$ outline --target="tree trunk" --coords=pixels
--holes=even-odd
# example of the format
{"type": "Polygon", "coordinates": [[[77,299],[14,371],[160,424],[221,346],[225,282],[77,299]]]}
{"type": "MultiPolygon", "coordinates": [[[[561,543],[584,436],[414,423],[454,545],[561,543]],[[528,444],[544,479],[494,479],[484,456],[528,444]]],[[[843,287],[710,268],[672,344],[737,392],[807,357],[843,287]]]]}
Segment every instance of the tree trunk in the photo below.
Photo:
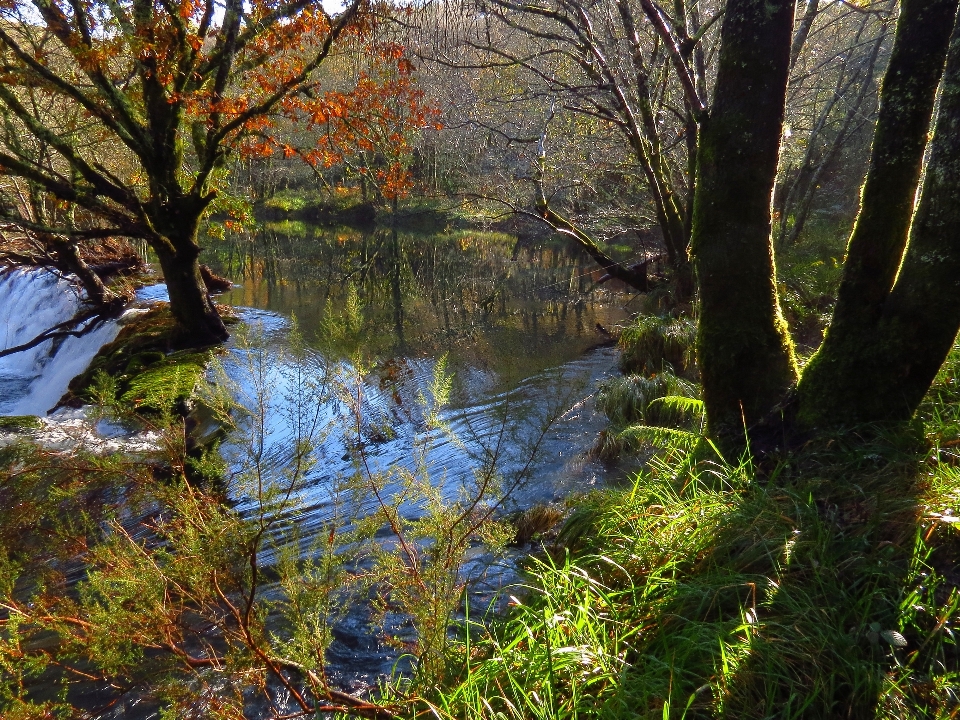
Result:
{"type": "Polygon", "coordinates": [[[59,262],[69,271],[77,276],[87,294],[87,300],[96,307],[105,307],[117,299],[115,295],[107,288],[94,270],[90,268],[80,255],[76,242],[50,235],[40,238],[45,244],[49,243],[56,251],[59,262]]]}
{"type": "MultiPolygon", "coordinates": [[[[911,283],[941,285],[932,279],[948,262],[950,236],[932,226],[950,227],[950,208],[941,207],[950,198],[951,114],[957,112],[951,86],[958,68],[950,67],[944,75],[944,63],[958,5],[957,0],[905,0],[902,4],[895,44],[881,93],[881,103],[870,166],[862,195],[860,212],[850,240],[835,312],[822,346],[809,363],[798,386],[801,424],[808,427],[878,421],[909,417],[917,407],[934,374],[920,391],[901,385],[917,365],[934,361],[922,358],[930,336],[949,316],[923,318],[903,306],[917,291],[911,283]],[[943,87],[933,154],[926,174],[920,206],[914,218],[914,204],[937,90],[943,74],[943,87]],[[928,253],[947,252],[942,258],[918,259],[922,247],[928,253]],[[911,245],[904,261],[909,232],[911,245]],[[916,346],[905,344],[910,337],[916,346]]],[[[931,309],[944,305],[941,298],[927,297],[931,309]]],[[[948,296],[956,296],[956,288],[948,285],[942,289],[948,296]]],[[[947,351],[934,362],[938,368],[947,351]]],[[[950,54],[957,52],[953,38],[950,54]]],[[[957,331],[954,327],[946,350],[957,331]]]]}
{"type": "Polygon", "coordinates": [[[805,8],[802,14],[801,20],[793,37],[790,55],[789,68],[792,69],[796,63],[807,40],[813,24],[819,12],[819,6],[820,0],[806,0],[805,8]]]}
{"type": "MultiPolygon", "coordinates": [[[[928,165],[903,262],[897,255],[898,276],[892,290],[885,294],[878,307],[841,317],[839,303],[830,334],[799,384],[800,421],[809,426],[909,419],[916,410],[952,346],[960,326],[960,124],[960,18],[950,40],[946,67],[941,84],[940,102],[928,165]]],[[[899,97],[884,97],[884,102],[895,103],[899,97]]],[[[950,3],[955,15],[958,3],[950,3]]],[[[905,2],[902,17],[910,9],[905,2]]]]}
{"type": "Polygon", "coordinates": [[[165,229],[160,223],[154,223],[159,229],[168,231],[150,244],[157,254],[168,290],[171,312],[178,325],[175,342],[180,347],[201,347],[220,343],[230,337],[202,279],[199,260],[200,249],[196,239],[199,217],[192,221],[172,212],[165,213],[167,221],[165,229]]]}
{"type": "Polygon", "coordinates": [[[700,291],[700,315],[697,344],[709,433],[718,438],[743,438],[746,428],[767,415],[787,394],[796,381],[796,368],[791,343],[777,301],[771,235],[771,198],[775,179],[784,113],[794,7],[792,0],[729,0],[723,21],[714,106],[701,128],[691,248],[700,291]]]}

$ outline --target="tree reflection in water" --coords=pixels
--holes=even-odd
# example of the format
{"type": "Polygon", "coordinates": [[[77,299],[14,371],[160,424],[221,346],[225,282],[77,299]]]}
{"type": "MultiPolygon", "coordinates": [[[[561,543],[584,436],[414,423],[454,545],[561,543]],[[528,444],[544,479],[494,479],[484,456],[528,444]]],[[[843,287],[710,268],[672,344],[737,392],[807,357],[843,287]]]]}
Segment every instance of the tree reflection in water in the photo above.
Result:
{"type": "Polygon", "coordinates": [[[257,233],[234,235],[210,250],[207,262],[241,286],[219,297],[222,303],[258,308],[296,316],[308,341],[323,345],[324,352],[343,359],[354,357],[358,351],[377,364],[449,354],[451,366],[458,374],[483,375],[494,385],[487,390],[504,391],[537,372],[568,362],[607,338],[597,327],[611,328],[627,316],[624,306],[633,296],[612,282],[596,287],[592,262],[562,241],[520,246],[513,235],[473,230],[417,233],[378,228],[365,230],[343,227],[319,227],[291,221],[269,224],[257,233]]]}

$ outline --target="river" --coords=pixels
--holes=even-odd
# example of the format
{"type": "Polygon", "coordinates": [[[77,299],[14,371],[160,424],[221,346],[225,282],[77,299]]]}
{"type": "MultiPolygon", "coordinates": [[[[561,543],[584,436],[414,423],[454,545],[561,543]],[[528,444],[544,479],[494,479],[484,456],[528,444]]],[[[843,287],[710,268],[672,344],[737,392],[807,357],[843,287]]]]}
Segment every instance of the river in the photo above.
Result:
{"type": "MultiPolygon", "coordinates": [[[[616,352],[609,344],[608,331],[627,319],[632,295],[614,284],[595,285],[600,273],[579,251],[562,243],[522,247],[512,235],[478,231],[423,233],[314,227],[297,223],[279,223],[252,234],[232,237],[207,257],[212,267],[239,285],[217,299],[235,307],[248,326],[261,326],[271,348],[284,348],[294,316],[317,367],[355,367],[359,361],[368,369],[362,389],[368,408],[391,431],[370,445],[365,456],[375,473],[413,464],[418,438],[418,398],[429,385],[441,356],[453,378],[453,392],[442,417],[454,434],[434,433],[429,437],[428,472],[452,494],[462,490],[497,446],[499,473],[508,483],[526,467],[530,445],[538,444],[535,466],[500,507],[510,513],[541,503],[559,503],[571,493],[588,491],[620,474],[583,456],[606,421],[593,408],[592,395],[599,380],[616,372],[616,352]],[[541,439],[540,434],[547,418],[554,420],[541,439]]],[[[334,501],[339,480],[356,471],[349,437],[334,432],[325,437],[316,466],[299,494],[296,524],[306,538],[323,528],[333,513],[363,516],[375,510],[375,498],[367,496],[343,509],[334,501]]],[[[334,675],[345,688],[360,688],[391,672],[397,655],[366,628],[363,612],[349,613],[329,654],[334,675]]],[[[270,392],[268,435],[279,456],[299,370],[282,361],[267,360],[270,392]]],[[[516,579],[509,568],[485,569],[486,586],[477,592],[478,603],[486,602],[499,583],[516,579]]],[[[251,370],[242,368],[249,353],[233,352],[226,371],[249,393],[251,370]]],[[[244,447],[226,446],[235,468],[243,464],[244,447]]],[[[255,500],[241,497],[241,506],[253,512],[255,500]]],[[[420,512],[414,504],[406,512],[420,512]]]]}
{"type": "MultiPolygon", "coordinates": [[[[628,317],[633,295],[612,283],[596,285],[600,272],[578,251],[562,243],[520,244],[514,236],[474,230],[448,230],[432,233],[321,227],[286,221],[212,243],[202,259],[235,282],[235,288],[219,296],[257,336],[251,349],[236,332],[221,363],[236,392],[253,396],[258,386],[266,395],[264,449],[282,464],[306,384],[335,368],[339,377],[357,377],[366,419],[361,439],[364,460],[375,473],[412,466],[426,435],[426,468],[447,497],[464,491],[482,466],[496,456],[498,474],[511,491],[497,503],[500,512],[512,513],[539,503],[554,503],[612,480],[615,473],[583,455],[606,422],[593,408],[592,395],[599,380],[616,372],[616,352],[609,344],[610,331],[628,317]],[[424,429],[422,404],[441,361],[453,379],[450,400],[440,415],[450,433],[424,429]],[[294,326],[303,341],[291,340],[294,326]],[[528,464],[534,444],[537,458],[528,464]]],[[[363,517],[376,509],[375,498],[359,496],[344,504],[336,488],[357,469],[357,442],[343,418],[344,402],[334,402],[327,386],[317,407],[325,425],[310,468],[296,486],[294,502],[287,510],[304,547],[334,516],[363,517]]],[[[369,686],[392,671],[398,652],[382,643],[368,626],[365,609],[357,606],[343,617],[328,655],[332,677],[348,691],[369,686]]],[[[26,368],[8,367],[7,395],[0,414],[50,410],[60,386],[44,380],[43,368],[57,363],[36,352],[26,368]],[[44,408],[30,406],[26,399],[39,397],[44,408]]],[[[228,495],[242,513],[257,513],[257,501],[242,480],[250,455],[250,427],[242,426],[222,447],[229,464],[228,495]]],[[[476,591],[478,602],[486,602],[502,583],[516,578],[509,562],[496,568],[483,567],[484,582],[476,591]]],[[[141,303],[164,297],[163,286],[140,291],[141,303]]],[[[112,339],[116,330],[105,328],[83,348],[112,339]]],[[[402,510],[414,515],[423,509],[413,502],[402,510]]]]}

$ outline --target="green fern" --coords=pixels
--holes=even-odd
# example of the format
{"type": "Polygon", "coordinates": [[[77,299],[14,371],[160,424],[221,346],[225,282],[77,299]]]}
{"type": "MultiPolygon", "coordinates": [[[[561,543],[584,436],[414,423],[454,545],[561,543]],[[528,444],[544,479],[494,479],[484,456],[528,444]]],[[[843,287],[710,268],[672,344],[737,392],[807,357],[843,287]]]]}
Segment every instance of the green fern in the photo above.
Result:
{"type": "Polygon", "coordinates": [[[701,428],[704,420],[704,404],[702,400],[696,398],[679,395],[669,395],[652,400],[647,406],[643,419],[650,425],[668,428],[701,428]]]}
{"type": "Polygon", "coordinates": [[[698,397],[700,391],[696,385],[667,372],[650,377],[634,375],[612,378],[603,382],[598,389],[596,403],[599,410],[605,413],[614,424],[625,425],[643,421],[648,424],[669,425],[667,421],[656,421],[647,417],[651,404],[665,397],[680,397],[694,399],[698,397]]]}
{"type": "Polygon", "coordinates": [[[633,425],[624,429],[618,434],[624,444],[637,449],[647,445],[659,448],[669,447],[688,450],[692,450],[701,441],[702,433],[677,428],[648,425],[633,425]]]}

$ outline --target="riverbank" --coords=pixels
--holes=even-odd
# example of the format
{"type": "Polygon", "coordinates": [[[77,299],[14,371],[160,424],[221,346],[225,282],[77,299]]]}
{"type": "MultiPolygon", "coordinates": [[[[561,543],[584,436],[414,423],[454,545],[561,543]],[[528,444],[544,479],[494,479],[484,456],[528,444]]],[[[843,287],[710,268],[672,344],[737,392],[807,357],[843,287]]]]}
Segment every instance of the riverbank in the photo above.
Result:
{"type": "Polygon", "coordinates": [[[465,582],[479,608],[516,577],[515,562],[550,525],[573,488],[606,483],[607,470],[579,455],[603,421],[589,402],[592,386],[615,366],[612,348],[597,348],[597,323],[611,325],[622,314],[613,292],[592,293],[588,278],[577,278],[577,258],[552,250],[511,260],[513,238],[472,232],[441,238],[364,238],[339,231],[321,243],[306,237],[304,247],[341,253],[340,266],[299,250],[270,266],[254,253],[247,267],[272,269],[267,278],[247,277],[233,302],[250,331],[236,328],[193,405],[227,410],[238,427],[216,451],[191,455],[192,416],[180,370],[162,341],[163,311],[139,314],[74,386],[75,397],[96,401],[92,425],[118,435],[138,421],[151,431],[151,447],[102,453],[92,442],[54,450],[28,434],[1,449],[0,491],[11,508],[31,505],[23,520],[6,518],[12,533],[3,546],[11,564],[0,569],[5,604],[18,634],[5,649],[3,712],[97,713],[98,706],[114,703],[114,712],[133,719],[161,707],[175,714],[181,697],[227,704],[261,682],[270,693],[234,710],[256,717],[297,711],[284,682],[310,699],[368,715],[378,687],[394,674],[401,685],[420,672],[409,651],[439,667],[449,624],[456,623],[465,582]],[[308,337],[273,305],[295,290],[297,312],[311,302],[322,312],[308,337]],[[402,547],[426,548],[450,532],[455,540],[440,557],[426,551],[404,556],[402,547]],[[23,531],[28,525],[51,529],[40,538],[23,531]],[[250,602],[250,615],[231,613],[250,602]],[[521,517],[521,537],[509,520],[521,517]]]}
{"type": "Polygon", "coordinates": [[[553,233],[547,225],[530,218],[520,218],[504,212],[504,207],[479,201],[455,197],[441,197],[413,196],[400,202],[396,212],[372,201],[363,199],[357,190],[323,194],[301,189],[287,189],[254,203],[253,215],[259,222],[274,223],[287,221],[326,226],[342,226],[359,229],[371,229],[377,226],[393,227],[406,232],[435,232],[472,229],[502,231],[527,237],[549,238],[553,233]]]}
{"type": "MultiPolygon", "coordinates": [[[[945,366],[917,422],[907,428],[860,428],[757,463],[722,458],[703,436],[692,321],[665,308],[626,324],[621,339],[623,377],[614,375],[612,349],[591,350],[600,320],[615,312],[566,254],[512,255],[510,238],[467,231],[440,239],[336,231],[290,239],[230,256],[250,273],[233,301],[252,334],[237,328],[219,360],[204,374],[205,359],[166,353],[163,311],[140,315],[77,384],[75,394],[140,417],[154,435],[146,451],[99,453],[89,445],[62,452],[26,441],[0,448],[5,563],[0,563],[7,634],[0,643],[6,711],[99,714],[97,703],[126,718],[146,717],[159,707],[175,716],[208,706],[252,718],[313,712],[317,708],[386,720],[431,712],[446,718],[701,717],[874,717],[946,716],[955,711],[960,664],[952,634],[960,600],[957,527],[960,351],[945,366]],[[201,404],[238,427],[216,452],[191,452],[192,409],[201,404]],[[595,460],[641,449],[646,468],[626,482],[595,460]],[[316,304],[315,338],[277,308],[302,310],[316,304]],[[585,455],[604,421],[592,407],[596,403],[614,423],[585,455]]],[[[781,280],[795,285],[824,271],[813,254],[781,280]]]]}
{"type": "Polygon", "coordinates": [[[956,349],[928,395],[918,420],[905,428],[859,427],[758,465],[721,458],[707,442],[665,441],[648,465],[625,490],[600,492],[585,498],[552,545],[529,563],[525,594],[515,602],[509,619],[469,624],[460,639],[461,664],[452,665],[456,678],[432,699],[444,717],[609,717],[861,718],[954,717],[960,705],[960,657],[954,632],[960,617],[960,534],[958,530],[960,414],[960,347],[956,349]]]}

